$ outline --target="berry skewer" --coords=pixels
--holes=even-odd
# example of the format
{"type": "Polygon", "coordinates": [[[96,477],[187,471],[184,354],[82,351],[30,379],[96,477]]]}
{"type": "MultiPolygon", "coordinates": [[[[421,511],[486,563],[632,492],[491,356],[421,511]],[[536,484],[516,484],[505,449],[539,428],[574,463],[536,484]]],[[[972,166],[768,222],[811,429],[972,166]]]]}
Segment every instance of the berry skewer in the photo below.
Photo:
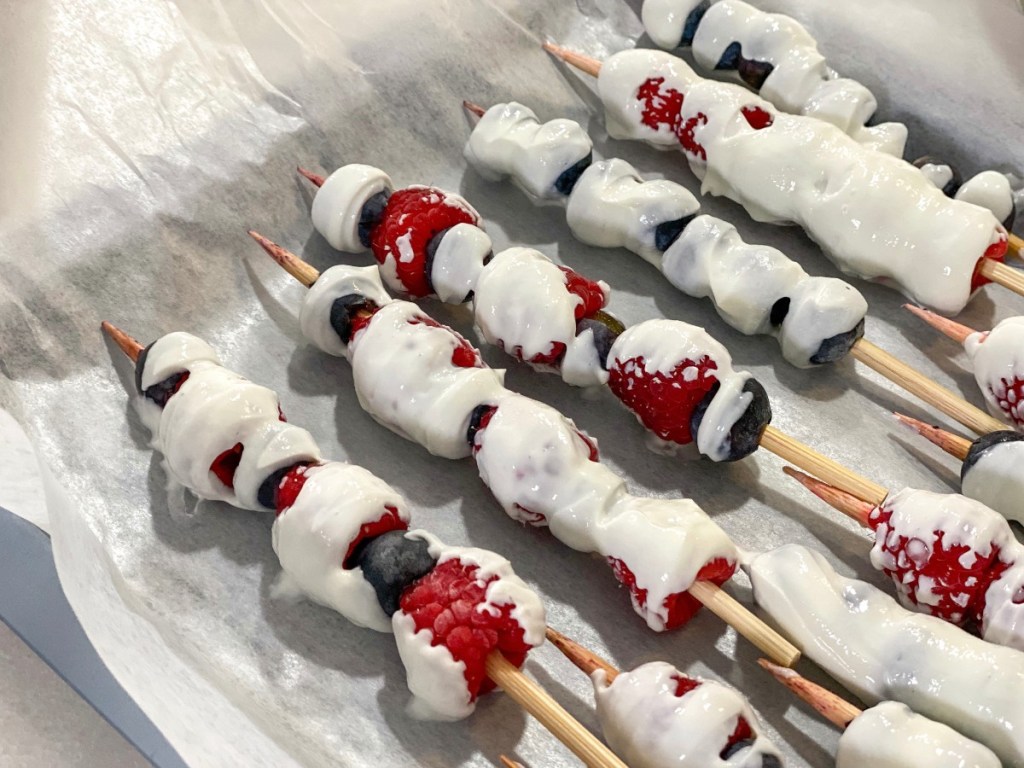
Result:
{"type": "Polygon", "coordinates": [[[146,347],[106,321],[102,328],[134,364],[142,420],[152,432],[169,475],[202,498],[219,500],[253,511],[274,510],[273,546],[283,569],[311,600],[336,610],[356,625],[394,634],[416,710],[421,716],[445,720],[463,719],[473,712],[478,696],[497,684],[589,765],[623,768],[624,764],[519,669],[531,648],[543,642],[545,614],[541,599],[514,573],[508,561],[487,550],[447,546],[424,530],[408,531],[410,517],[405,500],[380,479],[354,464],[324,461],[310,433],[286,422],[276,394],[224,368],[211,346],[187,333],[170,333],[146,347]]]}
{"type": "Polygon", "coordinates": [[[973,441],[896,412],[896,419],[963,463],[961,470],[961,487],[964,495],[978,500],[995,510],[1008,519],[1024,523],[1024,434],[1009,430],[987,433],[973,441]]]}
{"type": "Polygon", "coordinates": [[[534,113],[520,104],[496,105],[485,111],[471,104],[466,107],[473,114],[485,116],[474,129],[464,151],[468,161],[488,179],[509,177],[535,201],[560,200],[567,202],[567,218],[574,235],[583,242],[603,247],[624,246],[658,268],[675,287],[696,298],[710,297],[720,317],[742,333],[772,333],[780,342],[785,359],[800,368],[841,360],[847,354],[942,411],[951,412],[980,429],[999,428],[995,419],[862,337],[867,304],[857,291],[841,280],[808,276],[801,267],[775,248],[745,244],[730,223],[699,213],[699,203],[687,189],[666,180],[645,181],[624,160],[592,161],[592,142],[577,122],[561,119],[541,124],[534,113]]]}
{"type": "MultiPolygon", "coordinates": [[[[764,12],[740,0],[645,0],[641,15],[646,32],[659,47],[668,50],[690,46],[697,64],[707,71],[735,71],[739,80],[784,112],[816,118],[831,123],[863,145],[902,158],[908,133],[905,124],[891,122],[873,125],[878,104],[876,98],[862,83],[838,75],[827,64],[811,34],[797,20],[782,14],[764,12]]],[[[913,162],[945,195],[988,208],[1009,231],[1017,214],[1013,193],[1007,175],[986,170],[964,183],[954,167],[928,156],[913,162]]],[[[1019,258],[1024,241],[1011,234],[1008,250],[1019,258]]]]}
{"type": "MultiPolygon", "coordinates": [[[[974,375],[991,413],[1006,419],[1019,431],[1024,431],[1024,317],[1011,317],[1002,321],[989,331],[978,331],[919,307],[907,304],[905,308],[951,339],[961,344],[968,355],[974,375]]],[[[983,434],[994,430],[977,430],[972,425],[963,424],[983,434]]],[[[1004,424],[996,429],[1006,429],[1004,424]]]]}
{"type": "Polygon", "coordinates": [[[617,753],[623,755],[631,768],[710,768],[714,766],[742,766],[746,768],[783,768],[780,752],[763,734],[761,726],[749,703],[740,692],[720,682],[688,676],[664,661],[647,663],[627,672],[621,672],[589,650],[549,627],[546,638],[593,681],[597,713],[605,738],[617,753]]]}
{"type": "Polygon", "coordinates": [[[303,301],[299,321],[303,336],[325,353],[348,358],[353,370],[353,383],[361,406],[379,423],[441,457],[456,459],[474,456],[480,475],[509,516],[532,526],[547,526],[559,541],[576,550],[598,553],[607,560],[617,579],[629,589],[633,608],[655,632],[683,626],[703,604],[774,659],[786,665],[796,662],[796,650],[719,587],[733,575],[740,555],[736,547],[699,506],[687,499],[650,499],[628,494],[624,480],[600,463],[597,443],[556,410],[504,388],[502,374],[485,366],[477,350],[453,330],[434,321],[415,304],[392,299],[383,288],[377,267],[335,266],[321,274],[298,257],[256,233],[249,233],[282,268],[310,289],[303,301]]]}
{"type": "MultiPolygon", "coordinates": [[[[475,211],[460,196],[436,188],[415,186],[393,192],[389,177],[378,168],[348,164],[325,180],[303,169],[299,171],[319,187],[312,205],[314,227],[335,247],[354,252],[369,246],[390,288],[406,296],[434,295],[450,304],[472,300],[475,318],[488,341],[539,369],[558,372],[567,383],[577,386],[608,386],[664,448],[695,445],[700,453],[717,461],[741,459],[760,446],[850,492],[867,498],[885,491],[769,426],[770,410],[764,390],[749,374],[733,372],[728,352],[703,330],[678,321],[654,320],[626,329],[603,310],[609,287],[552,264],[541,252],[516,247],[494,255],[475,211]]],[[[860,321],[853,330],[824,340],[802,326],[797,336],[818,340],[796,344],[808,354],[827,347],[833,350],[859,337],[860,321]]],[[[908,367],[882,353],[882,368],[890,371],[908,367]]],[[[849,325],[823,321],[819,327],[838,330],[849,325]]],[[[984,412],[974,409],[980,420],[995,421],[984,412]]],[[[554,170],[561,164],[545,163],[554,170]]]]}
{"type": "Polygon", "coordinates": [[[912,165],[900,159],[865,148],[830,123],[785,113],[738,85],[702,79],[680,59],[659,51],[629,50],[615,54],[604,63],[549,43],[544,48],[566,63],[598,78],[597,91],[605,109],[605,125],[612,138],[642,141],[660,148],[679,148],[707,193],[724,196],[743,206],[754,220],[777,224],[799,224],[842,271],[860,278],[888,283],[916,301],[945,314],[959,313],[979,287],[993,281],[1024,295],[1024,275],[1002,263],[1007,249],[1008,233],[988,209],[946,197],[912,165]]]}
{"type": "Polygon", "coordinates": [[[870,552],[870,563],[892,580],[905,607],[930,614],[979,634],[985,641],[1024,650],[1024,550],[1004,517],[982,503],[959,494],[942,494],[907,488],[870,503],[788,467],[783,470],[826,503],[874,532],[874,542],[870,552]]]}
{"type": "MultiPolygon", "coordinates": [[[[991,749],[1006,766],[1024,766],[1024,709],[1020,705],[1020,692],[1024,683],[1024,653],[979,639],[938,618],[904,609],[892,598],[870,584],[838,574],[823,556],[800,545],[788,545],[754,556],[744,567],[751,579],[756,602],[813,661],[868,705],[889,700],[904,703],[917,713],[951,727],[991,749]]],[[[917,760],[914,765],[932,764],[917,760]]]]}
{"type": "Polygon", "coordinates": [[[917,714],[904,704],[886,700],[866,710],[862,710],[825,688],[803,677],[793,670],[776,665],[762,658],[759,664],[794,693],[842,731],[836,756],[836,768],[912,768],[924,764],[932,768],[1001,768],[1001,763],[992,751],[978,742],[969,739],[947,726],[917,714]]]}

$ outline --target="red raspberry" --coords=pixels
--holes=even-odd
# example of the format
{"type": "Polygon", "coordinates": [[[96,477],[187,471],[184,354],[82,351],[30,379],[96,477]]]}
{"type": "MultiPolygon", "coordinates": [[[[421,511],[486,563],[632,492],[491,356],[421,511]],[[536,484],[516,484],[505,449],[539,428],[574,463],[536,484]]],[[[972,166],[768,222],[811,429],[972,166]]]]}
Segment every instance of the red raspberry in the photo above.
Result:
{"type": "Polygon", "coordinates": [[[275,498],[276,514],[280,514],[286,509],[294,504],[307,479],[307,470],[314,465],[304,464],[297,464],[288,472],[284,476],[280,482],[275,498]]]}
{"type": "Polygon", "coordinates": [[[756,130],[760,130],[772,125],[774,121],[773,116],[766,110],[757,106],[745,106],[741,111],[748,124],[756,130]]]}
{"type": "Polygon", "coordinates": [[[381,220],[371,231],[371,248],[377,261],[382,265],[390,258],[397,271],[398,277],[407,292],[415,298],[431,295],[430,275],[426,274],[427,245],[435,235],[458,224],[465,223],[479,226],[480,222],[475,212],[462,205],[447,202],[448,194],[441,190],[429,187],[412,187],[393,192],[389,198],[381,220]]]}
{"type": "Polygon", "coordinates": [[[604,307],[607,300],[607,296],[599,283],[589,280],[571,269],[563,266],[559,268],[565,273],[567,282],[566,286],[568,291],[580,298],[581,302],[575,308],[575,317],[577,321],[585,317],[589,317],[604,307]]]}
{"type": "Polygon", "coordinates": [[[424,315],[411,319],[409,323],[415,325],[420,324],[445,330],[457,340],[457,347],[452,351],[451,361],[454,366],[462,368],[483,368],[483,363],[480,354],[467,340],[451,328],[440,324],[436,320],[424,315]]]}
{"type": "Polygon", "coordinates": [[[493,650],[498,650],[512,663],[518,667],[522,665],[531,647],[525,642],[523,629],[513,617],[511,605],[492,606],[485,610],[478,609],[485,603],[488,585],[499,578],[495,575],[485,581],[477,577],[478,566],[452,559],[443,562],[405,591],[400,600],[400,611],[412,617],[417,631],[427,630],[432,633],[431,646],[444,645],[455,660],[464,662],[466,666],[464,674],[472,701],[495,686],[486,676],[485,659],[493,650]]]}
{"type": "Polygon", "coordinates": [[[988,247],[981,258],[978,262],[972,277],[971,288],[972,293],[981,287],[991,282],[991,280],[981,274],[981,268],[987,258],[999,262],[1004,262],[1008,248],[1008,236],[1004,228],[998,227],[999,239],[988,247]]]}
{"type": "Polygon", "coordinates": [[[234,488],[233,482],[244,448],[243,443],[237,443],[231,448],[218,455],[211,465],[210,470],[224,485],[231,489],[234,488]]]}
{"type": "Polygon", "coordinates": [[[988,387],[990,393],[996,401],[1003,414],[1015,424],[1018,429],[1024,428],[1024,406],[1019,405],[1024,399],[1024,380],[1015,377],[1011,380],[1004,377],[1000,379],[997,387],[988,387]],[[1012,390],[1015,396],[1012,401],[1008,396],[1012,390]]]}
{"type": "MultiPolygon", "coordinates": [[[[687,592],[679,592],[668,596],[663,604],[667,611],[666,630],[678,628],[687,623],[700,609],[701,603],[687,592]]],[[[647,590],[638,587],[634,573],[623,560],[613,558],[607,558],[618,581],[628,588],[635,602],[642,608],[647,608],[647,590]]],[[[703,566],[697,574],[696,581],[709,581],[719,586],[730,579],[735,571],[736,565],[723,558],[716,558],[703,566]]]]}
{"type": "Polygon", "coordinates": [[[973,627],[980,625],[987,589],[1010,565],[999,560],[1000,548],[994,544],[990,545],[990,555],[982,556],[963,543],[947,547],[944,542],[945,531],[933,530],[930,542],[901,535],[889,525],[893,510],[883,504],[869,514],[868,522],[875,532],[877,546],[890,557],[894,567],[883,567],[882,571],[890,577],[911,603],[920,607],[930,614],[955,624],[973,627]],[[971,567],[965,567],[961,560],[967,554],[975,561],[971,567]],[[926,600],[920,600],[924,592],[928,592],[926,600]]]}
{"type": "Polygon", "coordinates": [[[363,524],[354,539],[350,542],[342,563],[344,570],[352,567],[351,559],[358,545],[363,541],[394,530],[407,530],[409,524],[400,518],[398,509],[391,505],[385,505],[385,512],[378,520],[363,524]]]}
{"type": "Polygon", "coordinates": [[[696,141],[695,132],[698,127],[707,123],[708,119],[704,113],[699,113],[683,122],[682,111],[685,95],[673,88],[661,89],[666,78],[652,78],[647,80],[638,88],[637,99],[644,104],[641,115],[641,123],[656,130],[663,125],[668,126],[686,152],[706,161],[706,150],[696,141]]]}
{"type": "Polygon", "coordinates": [[[719,380],[710,372],[717,369],[716,363],[706,355],[695,362],[683,359],[668,375],[660,372],[645,372],[645,361],[643,357],[612,360],[609,369],[609,387],[616,397],[638,416],[642,423],[661,439],[684,445],[692,442],[691,419],[694,409],[719,380]],[[692,373],[684,374],[688,369],[692,373]]]}

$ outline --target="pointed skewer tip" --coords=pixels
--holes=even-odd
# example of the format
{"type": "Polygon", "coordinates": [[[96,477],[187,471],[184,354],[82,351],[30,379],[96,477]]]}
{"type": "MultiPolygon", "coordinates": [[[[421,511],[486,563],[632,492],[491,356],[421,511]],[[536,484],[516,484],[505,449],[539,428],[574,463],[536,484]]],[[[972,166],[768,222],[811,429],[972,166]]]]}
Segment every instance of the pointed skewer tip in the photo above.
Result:
{"type": "Polygon", "coordinates": [[[462,103],[464,109],[469,113],[479,118],[483,117],[486,111],[483,107],[473,102],[464,99],[462,103]]]}
{"type": "Polygon", "coordinates": [[[911,304],[903,304],[904,308],[938,331],[955,341],[962,344],[968,337],[977,331],[966,326],[944,317],[924,308],[911,304]]]}
{"type": "Polygon", "coordinates": [[[319,277],[319,272],[312,266],[293,253],[272,241],[254,230],[250,229],[246,231],[251,238],[257,242],[269,256],[291,275],[308,287],[312,286],[319,277]]]}
{"type": "Polygon", "coordinates": [[[794,479],[816,496],[834,508],[866,527],[870,527],[869,517],[874,505],[842,490],[788,466],[784,466],[782,471],[788,476],[794,479]]]}
{"type": "Polygon", "coordinates": [[[323,186],[325,178],[306,169],[300,166],[299,165],[296,169],[298,173],[304,177],[319,188],[323,186]]]}
{"type": "Polygon", "coordinates": [[[127,357],[136,363],[143,348],[142,344],[108,321],[102,321],[101,326],[102,331],[112,339],[127,357]]]}
{"type": "Polygon", "coordinates": [[[971,441],[959,435],[946,431],[935,425],[929,424],[895,411],[891,413],[899,423],[923,437],[949,454],[961,460],[966,459],[971,447],[971,441]]]}

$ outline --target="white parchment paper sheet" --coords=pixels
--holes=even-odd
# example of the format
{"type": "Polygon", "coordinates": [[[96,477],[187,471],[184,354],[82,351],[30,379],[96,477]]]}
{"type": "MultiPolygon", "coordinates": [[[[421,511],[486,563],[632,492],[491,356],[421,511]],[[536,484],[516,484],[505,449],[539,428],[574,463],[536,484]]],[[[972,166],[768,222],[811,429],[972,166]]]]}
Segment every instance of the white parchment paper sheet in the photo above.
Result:
{"type": "MultiPolygon", "coordinates": [[[[754,663],[758,654],[708,613],[677,633],[658,636],[646,631],[604,565],[503,517],[470,463],[439,460],[378,427],[357,405],[347,364],[302,345],[295,320],[302,289],[268,261],[243,233],[255,226],[319,266],[365,258],[335,255],[308,225],[309,186],[293,172],[299,162],[318,171],[355,161],[381,165],[399,184],[430,183],[461,191],[480,209],[497,244],[528,243],[614,288],[611,309],[629,323],[666,315],[704,325],[770,390],[778,426],[883,483],[941,489],[956,487],[955,465],[893,425],[885,410],[927,411],[851,362],[811,373],[788,368],[770,339],[742,337],[719,320],[708,304],[683,297],[630,253],[590,249],[571,240],[559,208],[534,209],[511,187],[486,184],[464,166],[460,151],[468,129],[459,105],[463,97],[485,104],[516,98],[546,118],[568,116],[588,124],[601,151],[696,188],[679,156],[608,141],[588,104],[587,82],[555,65],[538,47],[546,35],[601,57],[642,37],[636,0],[515,0],[420,2],[71,0],[9,4],[0,38],[0,214],[0,403],[26,426],[49,473],[49,521],[62,582],[90,637],[116,675],[189,762],[198,765],[483,765],[508,752],[537,767],[572,764],[570,755],[503,696],[488,697],[471,720],[449,726],[408,719],[402,669],[391,638],[355,628],[324,608],[277,599],[269,518],[206,503],[191,509],[167,497],[164,473],[129,402],[130,367],[99,334],[100,319],[109,319],[145,341],[177,328],[207,337],[233,369],[281,392],[288,419],[311,430],[329,455],[361,463],[404,492],[414,505],[416,522],[452,542],[501,551],[548,600],[550,622],[625,667],[660,657],[694,673],[720,677],[745,690],[796,767],[829,765],[838,734],[769,680],[754,663]]],[[[1024,20],[1003,2],[814,3],[809,0],[774,0],[809,23],[844,72],[868,82],[894,117],[916,116],[912,146],[956,160],[966,175],[991,165],[1019,168],[1024,152],[1020,57],[1024,20]]],[[[882,584],[866,563],[867,537],[783,477],[779,460],[760,455],[737,465],[688,464],[649,453],[637,424],[608,396],[587,400],[560,382],[517,366],[509,369],[508,385],[559,407],[600,440],[606,460],[651,495],[691,494],[745,548],[766,548],[797,540],[830,552],[843,569],[882,584]]],[[[897,293],[860,284],[872,307],[867,336],[978,403],[980,399],[955,347],[901,312],[897,293]]],[[[589,726],[596,728],[589,682],[547,647],[534,654],[526,669],[589,726]]],[[[752,224],[734,204],[708,200],[704,210],[736,221],[746,238],[783,247],[815,274],[836,274],[799,232],[752,224]]],[[[1022,300],[990,286],[962,318],[980,328],[1024,309],[1022,300]]],[[[435,306],[437,316],[472,334],[465,310],[435,306]]],[[[731,590],[749,602],[741,578],[731,590]]],[[[495,366],[509,363],[490,349],[495,366]]]]}

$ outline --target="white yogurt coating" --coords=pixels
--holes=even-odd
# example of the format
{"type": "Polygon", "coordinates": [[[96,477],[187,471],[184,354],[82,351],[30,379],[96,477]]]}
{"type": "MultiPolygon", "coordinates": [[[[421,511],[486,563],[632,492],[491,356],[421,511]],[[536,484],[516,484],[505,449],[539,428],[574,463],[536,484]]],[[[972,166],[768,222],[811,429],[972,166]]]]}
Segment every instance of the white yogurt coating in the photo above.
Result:
{"type": "Polygon", "coordinates": [[[954,171],[949,165],[932,163],[926,163],[920,167],[920,171],[940,190],[945,188],[954,178],[954,171]]]}
{"type": "Polygon", "coordinates": [[[1018,545],[1016,561],[987,589],[985,609],[982,616],[982,637],[990,642],[1024,651],[1024,555],[1023,548],[1018,545]]]}
{"type": "Polygon", "coordinates": [[[304,295],[299,317],[300,326],[303,336],[319,349],[331,355],[348,357],[348,348],[330,323],[331,309],[336,299],[348,295],[359,295],[370,299],[380,306],[393,301],[381,283],[380,270],[375,266],[359,268],[346,265],[339,265],[325,270],[304,295]]]}
{"type": "Polygon", "coordinates": [[[395,490],[363,468],[341,462],[331,462],[304,470],[306,480],[292,506],[286,508],[277,516],[272,529],[273,548],[287,576],[304,594],[317,603],[333,609],[355,624],[382,632],[391,632],[391,620],[381,608],[374,589],[364,578],[361,568],[344,569],[343,562],[351,543],[357,538],[362,525],[375,522],[388,513],[387,506],[397,510],[399,518],[408,523],[409,515],[405,501],[395,490]]]}
{"type": "Polygon", "coordinates": [[[641,123],[644,105],[637,97],[638,88],[650,78],[665,78],[660,89],[673,88],[684,94],[679,124],[691,126],[694,140],[704,148],[706,159],[687,153],[688,163],[702,182],[703,193],[726,196],[744,206],[755,220],[779,224],[798,223],[845,273],[894,285],[916,301],[948,314],[958,313],[969,300],[975,267],[990,245],[1005,239],[1005,233],[990,211],[944,196],[917,168],[897,158],[864,148],[835,126],[816,119],[784,114],[740,86],[700,79],[682,60],[658,51],[631,50],[615,54],[602,65],[598,85],[609,132],[614,138],[642,140],[663,148],[681,147],[673,128],[662,123],[656,129],[641,123]],[[771,125],[755,130],[742,114],[743,108],[761,109],[774,120],[771,125]]]}
{"type": "Polygon", "coordinates": [[[778,338],[787,361],[798,367],[812,367],[811,360],[826,339],[852,330],[865,318],[867,303],[861,294],[845,282],[834,278],[812,277],[779,250],[768,246],[746,244],[732,224],[704,214],[693,220],[664,254],[661,269],[670,283],[691,296],[711,299],[720,316],[733,327],[745,334],[770,333],[778,338]],[[774,327],[770,320],[772,307],[782,298],[790,298],[789,309],[780,327],[774,327]]]}
{"type": "Polygon", "coordinates": [[[450,228],[442,237],[435,252],[430,274],[431,284],[437,297],[445,303],[458,304],[464,303],[475,287],[486,259],[492,252],[492,242],[483,230],[471,224],[462,223],[450,228]]]}
{"type": "Polygon", "coordinates": [[[564,196],[555,187],[555,183],[564,172],[589,156],[592,150],[592,141],[578,123],[565,119],[557,119],[541,124],[533,111],[522,104],[511,102],[506,104],[497,104],[488,109],[472,131],[464,150],[465,159],[485,178],[495,181],[508,176],[529,196],[536,200],[559,199],[564,196]]]}
{"type": "MultiPolygon", "coordinates": [[[[1012,562],[1019,554],[1016,540],[1005,519],[980,502],[959,494],[937,493],[906,488],[888,496],[881,508],[892,516],[875,528],[875,540],[870,556],[872,564],[878,570],[916,569],[928,561],[937,548],[948,549],[959,546],[967,547],[968,551],[958,559],[965,570],[974,567],[978,556],[989,559],[993,554],[993,547],[998,547],[1003,562],[1012,562]],[[882,548],[887,542],[890,548],[900,549],[898,556],[882,548]],[[905,548],[897,547],[900,537],[905,537],[909,542],[905,548]],[[941,532],[942,537],[939,541],[936,532],[941,532]]],[[[950,585],[937,585],[930,577],[920,576],[913,578],[908,574],[906,582],[896,584],[901,601],[907,608],[928,612],[938,604],[942,593],[947,591],[950,585]],[[918,600],[917,606],[908,597],[912,594],[918,600]]],[[[967,593],[949,593],[950,600],[966,610],[971,596],[967,593]]],[[[959,623],[964,618],[963,611],[949,616],[949,620],[959,623]]]]}
{"type": "Polygon", "coordinates": [[[716,681],[700,680],[700,685],[680,697],[676,696],[677,678],[683,674],[665,662],[651,662],[619,675],[609,684],[604,670],[597,670],[592,674],[598,718],[607,743],[631,768],[761,768],[764,756],[771,755],[781,759],[781,753],[760,733],[761,727],[747,700],[735,689],[716,681]],[[754,743],[724,760],[720,757],[741,716],[747,721],[755,735],[754,743]]]}
{"type": "Polygon", "coordinates": [[[1007,385],[1017,379],[1024,380],[1024,316],[1014,316],[1001,321],[990,331],[971,334],[964,342],[964,347],[970,360],[976,380],[985,398],[989,411],[997,417],[1009,419],[1018,431],[1024,430],[1024,403],[1019,399],[1015,390],[1007,385]]]}
{"type": "Polygon", "coordinates": [[[473,305],[475,320],[487,342],[501,347],[507,352],[527,361],[537,356],[550,354],[554,343],[569,345],[574,338],[576,329],[575,308],[582,300],[567,289],[567,274],[543,254],[533,249],[514,247],[498,253],[490,263],[482,269],[476,286],[473,305]]]}
{"type": "Polygon", "coordinates": [[[748,566],[756,602],[805,654],[868,704],[888,699],[902,702],[918,713],[948,725],[993,750],[1006,765],[1024,765],[1024,711],[1019,696],[1024,687],[1024,653],[976,638],[941,619],[905,610],[895,600],[869,584],[838,575],[821,555],[799,545],[788,545],[755,557],[748,566]]]}
{"type": "Polygon", "coordinates": [[[662,255],[656,246],[655,232],[657,225],[690,216],[699,210],[699,203],[689,191],[674,182],[662,179],[644,181],[634,167],[619,158],[593,163],[580,177],[570,196],[567,208],[567,222],[574,236],[582,242],[599,247],[623,247],[657,265],[662,255]]]}
{"type": "Polygon", "coordinates": [[[955,194],[956,199],[983,207],[991,211],[998,221],[1003,222],[1007,219],[1013,210],[1014,203],[1013,192],[1009,180],[1006,175],[992,170],[979,173],[964,183],[955,194]]]}
{"type": "Polygon", "coordinates": [[[354,338],[350,345],[350,358],[354,375],[354,384],[360,404],[374,419],[396,433],[425,447],[430,453],[447,458],[462,458],[471,454],[466,435],[472,410],[479,404],[492,401],[503,392],[503,372],[484,367],[461,368],[451,364],[452,354],[461,341],[450,329],[416,321],[427,317],[420,308],[410,302],[396,301],[386,305],[375,314],[367,327],[354,338]]]}
{"type": "Polygon", "coordinates": [[[368,165],[352,164],[340,168],[326,178],[322,186],[317,190],[312,203],[311,216],[314,227],[334,249],[356,253],[366,251],[367,247],[359,240],[358,227],[363,206],[374,195],[381,192],[391,193],[393,186],[391,180],[382,170],[368,165]]]}
{"type": "Polygon", "coordinates": [[[638,588],[647,590],[646,606],[634,604],[634,608],[654,631],[664,631],[668,615],[665,598],[690,588],[702,567],[716,558],[736,563],[737,551],[727,535],[691,500],[642,498],[628,494],[625,481],[601,463],[590,460],[590,448],[571,421],[550,407],[510,392],[495,403],[498,407],[486,428],[478,433],[476,460],[481,477],[510,516],[524,523],[548,526],[553,535],[569,547],[622,561],[634,574],[638,588]]]}
{"type": "Polygon", "coordinates": [[[278,396],[269,389],[257,385],[222,367],[210,347],[201,340],[184,333],[172,333],[156,341],[148,351],[142,374],[142,384],[147,388],[176,373],[188,371],[189,376],[163,409],[145,408],[140,411],[153,434],[153,447],[163,454],[166,470],[173,479],[203,499],[221,500],[246,509],[263,510],[257,499],[260,484],[275,470],[300,462],[320,460],[320,453],[311,435],[301,428],[280,422],[278,396]],[[244,449],[233,489],[226,486],[210,469],[215,459],[240,442],[244,449]]]}
{"type": "MultiPolygon", "coordinates": [[[[433,633],[425,629],[417,632],[413,618],[399,610],[392,616],[392,624],[398,649],[407,673],[407,685],[414,696],[408,709],[413,716],[423,719],[451,721],[465,718],[475,710],[476,702],[472,701],[465,677],[466,663],[455,660],[445,645],[432,646],[433,633]]],[[[535,647],[544,642],[546,619],[544,607],[537,594],[515,575],[508,561],[493,552],[472,548],[448,547],[424,532],[417,531],[410,534],[430,541],[430,554],[438,559],[438,565],[452,559],[479,567],[474,577],[482,582],[497,577],[486,589],[485,603],[476,610],[497,613],[500,607],[512,606],[511,615],[524,630],[524,642],[535,647]]]]}
{"type": "MultiPolygon", "coordinates": [[[[608,356],[608,368],[620,367],[628,373],[627,362],[638,357],[643,358],[644,372],[649,376],[656,374],[668,376],[686,359],[696,363],[706,356],[716,363],[717,369],[705,371],[705,376],[714,376],[721,385],[701,421],[695,440],[699,453],[716,462],[728,459],[730,433],[753,399],[753,393],[741,391],[751,376],[748,372],[738,372],[733,369],[728,351],[702,328],[673,320],[659,319],[644,322],[626,329],[615,341],[608,356]]],[[[694,376],[699,374],[698,368],[690,366],[694,376]]]]}
{"type": "Polygon", "coordinates": [[[1014,441],[993,444],[980,453],[977,459],[970,467],[966,467],[962,477],[962,491],[964,495],[978,500],[1007,518],[1024,524],[1024,442],[1014,441]]]}
{"type": "Polygon", "coordinates": [[[564,382],[571,386],[582,387],[599,387],[607,384],[609,376],[608,372],[603,366],[595,342],[594,333],[591,328],[587,328],[577,335],[568,346],[565,354],[559,366],[559,373],[564,382]]]}
{"type": "MultiPolygon", "coordinates": [[[[897,157],[902,156],[907,137],[907,128],[901,123],[889,123],[868,128],[865,124],[877,110],[877,99],[863,84],[848,78],[842,78],[828,66],[814,39],[803,26],[791,17],[762,11],[740,0],[721,0],[712,4],[702,17],[692,43],[694,58],[702,68],[714,70],[728,47],[735,42],[740,43],[743,58],[773,65],[773,69],[762,85],[760,95],[785,112],[817,118],[833,124],[864,145],[897,157]]],[[[679,47],[687,16],[699,3],[695,0],[645,0],[641,15],[646,30],[657,45],[670,50],[679,47]]]]}
{"type": "Polygon", "coordinates": [[[1001,768],[1001,763],[992,751],[977,742],[963,736],[952,728],[917,714],[901,703],[886,701],[868,709],[850,723],[840,737],[835,768],[911,768],[916,765],[931,768],[1001,768]]]}

